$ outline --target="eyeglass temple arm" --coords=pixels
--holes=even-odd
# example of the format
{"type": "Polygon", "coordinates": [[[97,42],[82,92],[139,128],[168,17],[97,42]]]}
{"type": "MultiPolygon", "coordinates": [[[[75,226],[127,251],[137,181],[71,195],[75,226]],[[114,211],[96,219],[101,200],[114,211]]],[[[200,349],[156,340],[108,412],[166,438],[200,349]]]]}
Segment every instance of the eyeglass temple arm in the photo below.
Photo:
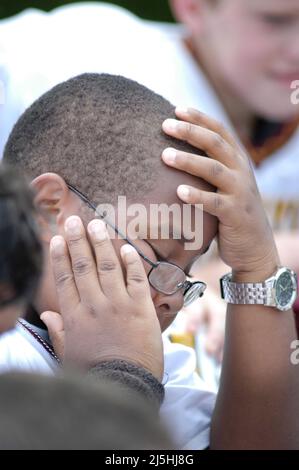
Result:
{"type": "Polygon", "coordinates": [[[137,252],[142,259],[143,259],[153,267],[153,268],[157,266],[157,263],[152,262],[147,256],[143,254],[135,244],[127,237],[115,226],[107,219],[105,215],[100,213],[96,207],[83,193],[73,186],[68,183],[67,184],[68,188],[73,192],[91,208],[101,219],[105,220],[106,224],[110,226],[120,237],[133,247],[134,247],[137,252]]]}

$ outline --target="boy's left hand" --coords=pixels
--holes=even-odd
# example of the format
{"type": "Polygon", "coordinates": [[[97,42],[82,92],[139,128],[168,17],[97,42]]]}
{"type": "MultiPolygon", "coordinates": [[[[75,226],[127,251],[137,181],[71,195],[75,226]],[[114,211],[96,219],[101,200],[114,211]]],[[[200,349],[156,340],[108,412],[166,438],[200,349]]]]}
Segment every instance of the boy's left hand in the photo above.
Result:
{"type": "Polygon", "coordinates": [[[279,265],[279,259],[272,232],[263,207],[250,162],[248,157],[235,141],[233,137],[215,120],[191,108],[186,110],[176,109],[176,115],[181,120],[167,119],[163,124],[164,132],[178,139],[186,141],[207,154],[209,158],[176,150],[174,159],[172,150],[166,149],[163,153],[162,157],[165,163],[175,168],[199,177],[216,187],[217,192],[209,192],[190,186],[179,186],[178,195],[184,203],[195,204],[202,204],[205,211],[217,217],[219,221],[218,243],[220,255],[223,261],[232,268],[235,280],[241,282],[262,281],[271,275],[279,265]]]}

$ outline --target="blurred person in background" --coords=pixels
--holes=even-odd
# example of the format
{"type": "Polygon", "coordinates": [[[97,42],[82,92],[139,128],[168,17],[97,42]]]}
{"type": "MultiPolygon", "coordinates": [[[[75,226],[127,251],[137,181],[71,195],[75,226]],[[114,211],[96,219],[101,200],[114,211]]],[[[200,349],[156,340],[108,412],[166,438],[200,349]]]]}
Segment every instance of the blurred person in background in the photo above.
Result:
{"type": "MultiPolygon", "coordinates": [[[[290,265],[299,273],[299,258],[294,255],[299,249],[298,227],[299,223],[299,167],[298,163],[299,149],[299,108],[291,101],[292,83],[299,78],[299,6],[297,0],[246,0],[241,2],[237,0],[170,0],[170,5],[176,19],[185,27],[171,38],[175,53],[169,75],[174,78],[178,102],[181,96],[177,86],[188,88],[186,93],[187,103],[191,101],[202,110],[212,115],[230,127],[246,148],[251,157],[259,188],[275,234],[282,262],[290,265]]],[[[197,275],[206,276],[215,292],[208,293],[202,307],[194,305],[186,318],[188,328],[194,331],[207,321],[210,326],[206,339],[208,351],[221,359],[225,305],[214,295],[220,290],[215,280],[228,269],[223,263],[209,257],[204,265],[198,267],[197,275]]],[[[171,66],[169,59],[164,68],[171,66]]]]}

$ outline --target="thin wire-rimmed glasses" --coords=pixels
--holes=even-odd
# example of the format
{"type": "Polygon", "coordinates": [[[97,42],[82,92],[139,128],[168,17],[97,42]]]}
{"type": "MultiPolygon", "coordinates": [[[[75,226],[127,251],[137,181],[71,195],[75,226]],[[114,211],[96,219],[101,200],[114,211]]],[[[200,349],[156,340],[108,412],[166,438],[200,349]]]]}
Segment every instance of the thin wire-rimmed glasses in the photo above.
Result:
{"type": "Polygon", "coordinates": [[[160,261],[154,262],[147,257],[139,248],[114,225],[106,218],[105,214],[101,214],[95,205],[90,201],[86,195],[70,184],[67,184],[68,188],[84,202],[103,220],[124,240],[129,244],[134,247],[141,258],[151,266],[151,269],[148,274],[148,281],[153,288],[164,295],[172,295],[183,289],[184,307],[188,306],[203,295],[207,287],[205,283],[198,281],[192,282],[188,280],[186,274],[181,267],[166,261],[160,261]]]}

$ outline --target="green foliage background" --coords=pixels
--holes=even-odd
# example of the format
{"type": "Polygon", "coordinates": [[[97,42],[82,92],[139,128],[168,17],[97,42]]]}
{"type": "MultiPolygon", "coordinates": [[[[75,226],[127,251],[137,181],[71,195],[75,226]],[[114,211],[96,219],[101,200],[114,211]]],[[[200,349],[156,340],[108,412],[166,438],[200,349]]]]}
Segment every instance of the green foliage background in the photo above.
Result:
{"type": "MultiPolygon", "coordinates": [[[[116,4],[130,10],[143,18],[161,21],[173,21],[168,4],[168,0],[106,0],[106,2],[116,4]]],[[[0,0],[0,18],[5,18],[18,13],[27,8],[36,8],[48,11],[59,6],[65,5],[73,3],[84,2],[84,0],[37,0],[33,1],[19,0],[0,0]]]]}

